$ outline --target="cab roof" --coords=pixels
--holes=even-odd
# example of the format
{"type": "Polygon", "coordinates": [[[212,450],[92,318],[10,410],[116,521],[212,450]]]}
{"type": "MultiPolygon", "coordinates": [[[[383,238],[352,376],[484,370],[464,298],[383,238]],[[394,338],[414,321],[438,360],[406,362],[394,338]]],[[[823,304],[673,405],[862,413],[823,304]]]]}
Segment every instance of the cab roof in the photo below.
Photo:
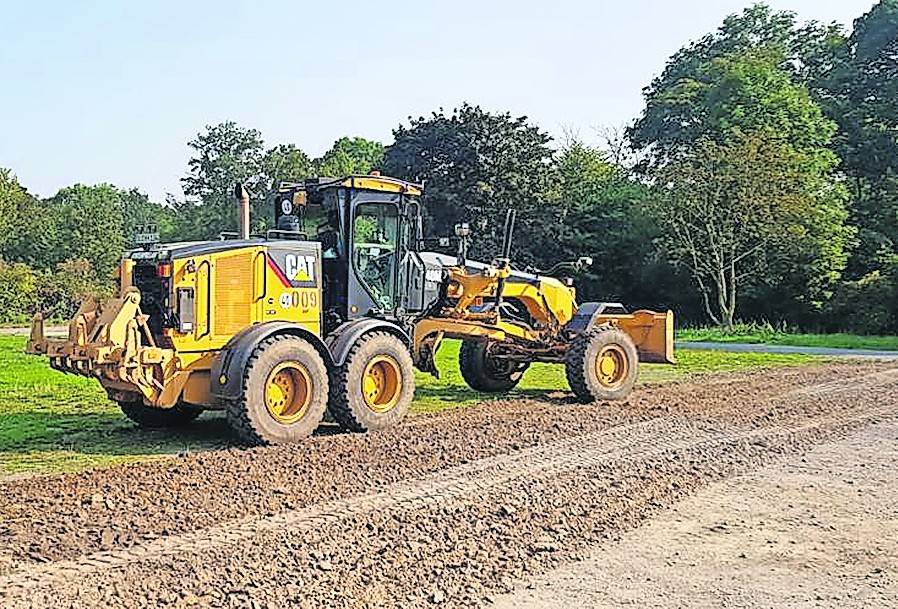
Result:
{"type": "Polygon", "coordinates": [[[342,187],[391,193],[400,193],[415,196],[421,196],[424,189],[423,185],[381,175],[352,175],[339,178],[320,177],[307,180],[303,182],[281,182],[277,191],[283,193],[301,190],[319,190],[338,187],[342,187]]]}

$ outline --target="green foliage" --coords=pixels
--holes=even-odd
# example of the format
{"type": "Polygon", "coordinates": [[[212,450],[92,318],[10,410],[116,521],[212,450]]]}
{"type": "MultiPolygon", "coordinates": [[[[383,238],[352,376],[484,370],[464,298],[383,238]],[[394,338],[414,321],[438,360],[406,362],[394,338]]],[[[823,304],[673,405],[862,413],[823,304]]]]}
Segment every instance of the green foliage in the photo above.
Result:
{"type": "Polygon", "coordinates": [[[721,144],[708,140],[697,143],[694,153],[671,162],[656,173],[666,195],[655,208],[665,230],[662,239],[674,262],[688,268],[702,295],[708,315],[714,322],[729,327],[734,323],[739,290],[762,292],[777,290],[782,297],[822,299],[835,283],[846,260],[846,246],[852,232],[845,224],[844,193],[827,170],[771,133],[760,133],[734,138],[731,143],[721,144]]]}
{"type": "Polygon", "coordinates": [[[181,179],[187,200],[176,203],[178,232],[182,239],[210,239],[222,232],[234,232],[237,228],[237,208],[233,192],[236,182],[244,183],[251,195],[252,231],[260,232],[269,227],[273,215],[271,209],[273,195],[281,182],[302,180],[315,175],[338,177],[351,174],[367,174],[382,161],[383,144],[358,137],[339,139],[323,157],[312,161],[304,151],[292,144],[278,145],[266,150],[260,132],[242,127],[231,121],[208,127],[188,144],[194,151],[188,163],[188,175],[181,179]]]}
{"type": "Polygon", "coordinates": [[[560,198],[559,203],[558,240],[559,258],[573,260],[585,255],[593,258],[594,264],[578,278],[580,300],[620,301],[635,306],[667,308],[678,285],[672,280],[675,271],[656,255],[655,241],[661,232],[647,205],[650,195],[649,188],[631,177],[626,169],[611,162],[607,152],[573,139],[568,141],[557,156],[560,198]]]}
{"type": "Polygon", "coordinates": [[[15,241],[14,234],[22,222],[22,212],[32,205],[34,199],[29,194],[19,183],[10,170],[0,167],[0,257],[8,255],[7,248],[15,241]]]}
{"type": "Polygon", "coordinates": [[[553,202],[558,196],[553,190],[554,175],[550,137],[523,117],[514,118],[508,113],[494,114],[465,103],[448,115],[441,110],[426,118],[411,119],[409,126],[400,126],[394,132],[395,142],[386,149],[384,168],[386,174],[427,184],[426,212],[429,217],[428,228],[431,235],[452,235],[455,223],[470,222],[474,233],[471,255],[488,260],[497,255],[500,246],[506,210],[517,209],[519,221],[516,231],[514,258],[523,263],[551,261],[557,250],[553,230],[557,225],[557,209],[553,202]]]}
{"type": "Polygon", "coordinates": [[[149,225],[155,225],[162,241],[170,241],[178,239],[178,226],[174,208],[169,205],[163,205],[149,200],[148,196],[135,189],[120,191],[123,219],[122,227],[124,245],[126,249],[133,246],[134,235],[149,225]]]}
{"type": "Polygon", "coordinates": [[[645,89],[646,109],[628,132],[633,145],[640,150],[651,148],[650,165],[662,164],[700,139],[718,139],[736,129],[747,131],[771,129],[789,138],[796,146],[803,139],[807,147],[826,146],[832,133],[832,124],[821,120],[820,109],[807,102],[808,93],[805,84],[816,81],[837,59],[842,39],[839,27],[811,23],[801,28],[796,27],[795,14],[788,12],[776,12],[762,4],[754,4],[741,14],[728,16],[719,29],[677,51],[669,60],[662,74],[645,89]]]}
{"type": "Polygon", "coordinates": [[[111,294],[114,286],[112,275],[138,226],[150,223],[157,224],[164,238],[171,238],[175,232],[173,210],[152,202],[137,190],[124,191],[108,184],[89,186],[78,184],[61,190],[52,198],[40,202],[29,195],[17,198],[17,207],[10,215],[14,224],[4,255],[11,262],[3,279],[4,289],[20,294],[14,299],[7,299],[0,313],[0,323],[20,323],[39,311],[53,319],[65,319],[74,313],[80,300],[87,294],[102,296],[111,294]]]}
{"type": "Polygon", "coordinates": [[[356,174],[367,174],[378,167],[383,161],[385,147],[381,143],[360,137],[342,137],[335,142],[331,149],[326,152],[323,156],[315,161],[315,171],[316,175],[327,177],[339,177],[356,174]]]}
{"type": "Polygon", "coordinates": [[[848,176],[853,200],[851,220],[861,229],[859,247],[850,267],[851,276],[859,278],[875,270],[882,270],[885,259],[898,253],[898,0],[882,0],[855,22],[854,31],[843,46],[843,54],[820,81],[817,94],[831,116],[839,123],[840,131],[836,141],[836,149],[843,160],[843,167],[848,176]]]}
{"type": "Polygon", "coordinates": [[[754,316],[781,315],[796,318],[818,311],[831,295],[845,265],[854,230],[847,226],[846,190],[835,171],[840,159],[830,150],[837,126],[812,99],[806,83],[815,83],[838,61],[841,38],[838,28],[812,24],[797,30],[792,13],[776,13],[758,4],[738,16],[729,17],[718,31],[680,50],[670,60],[663,74],[646,89],[646,109],[629,133],[635,145],[649,156],[644,168],[662,191],[655,207],[663,231],[662,240],[673,261],[690,271],[704,302],[707,315],[718,324],[731,325],[735,318],[740,295],[754,316]]]}
{"type": "Polygon", "coordinates": [[[90,260],[98,275],[109,276],[118,265],[126,245],[124,217],[125,193],[108,184],[89,186],[78,184],[61,190],[47,202],[48,209],[56,221],[56,232],[58,240],[53,250],[53,257],[45,259],[45,263],[55,264],[72,259],[90,260]]]}
{"type": "Polygon", "coordinates": [[[135,226],[151,216],[159,219],[161,207],[150,203],[138,190],[124,191],[108,184],[90,186],[77,184],[62,189],[54,196],[44,201],[24,199],[19,210],[19,220],[6,254],[9,259],[26,263],[35,268],[51,270],[63,261],[75,259],[88,259],[98,275],[106,277],[117,267],[122,253],[130,243],[130,234],[135,226]]]}
{"type": "Polygon", "coordinates": [[[38,287],[40,283],[40,277],[31,267],[22,263],[9,263],[0,258],[0,324],[27,323],[37,297],[38,287]]]}
{"type": "Polygon", "coordinates": [[[898,337],[848,334],[844,333],[816,334],[802,333],[790,328],[784,324],[774,325],[768,322],[736,323],[732,328],[706,327],[683,329],[677,333],[677,340],[685,342],[708,342],[762,344],[847,349],[898,350],[898,337]]]}
{"type": "Polygon", "coordinates": [[[81,301],[90,296],[100,299],[111,297],[115,292],[116,284],[107,276],[98,274],[92,263],[85,259],[70,259],[57,264],[55,269],[43,272],[38,292],[37,306],[35,312],[39,312],[47,319],[68,321],[75,313],[81,301]]]}
{"type": "MultiPolygon", "coordinates": [[[[263,165],[265,154],[261,135],[257,130],[242,128],[231,120],[214,126],[209,126],[187,145],[195,152],[188,162],[188,173],[182,180],[182,186],[187,199],[178,205],[179,233],[184,240],[215,238],[221,232],[237,230],[237,210],[233,192],[236,183],[244,183],[257,202],[261,194],[263,199],[269,185],[264,178],[263,165]]],[[[271,159],[275,168],[279,167],[275,160],[271,159]]]]}
{"type": "Polygon", "coordinates": [[[262,162],[262,166],[265,182],[264,186],[266,193],[270,195],[275,192],[279,183],[287,181],[301,181],[313,175],[313,163],[307,154],[293,144],[277,145],[266,151],[262,162]]]}
{"type": "Polygon", "coordinates": [[[849,281],[841,285],[827,311],[826,326],[831,329],[844,329],[866,334],[898,334],[898,256],[895,256],[881,268],[874,270],[857,280],[849,281]]]}
{"type": "Polygon", "coordinates": [[[109,273],[139,225],[157,224],[163,240],[209,239],[237,227],[233,185],[242,181],[251,192],[254,232],[270,226],[272,195],[279,182],[383,170],[385,174],[425,183],[428,236],[451,236],[455,223],[469,221],[473,230],[472,257],[488,260],[497,255],[506,210],[518,210],[513,257],[516,264],[543,267],[589,254],[596,264],[577,281],[580,299],[619,300],[634,306],[677,309],[679,319],[699,320],[786,319],[802,326],[897,332],[894,261],[898,246],[898,0],[880,0],[846,32],[838,24],[799,23],[794,15],[757,4],[725,19],[720,28],[677,51],[645,90],[646,109],[634,124],[605,151],[572,140],[554,151],[549,136],[527,120],[465,104],[451,112],[438,111],[397,127],[390,147],[359,137],[341,137],[317,160],[292,143],[266,148],[260,132],[229,122],[208,126],[190,142],[191,156],[183,183],[186,199],[155,203],[137,190],[122,190],[107,184],[70,186],[45,201],[30,195],[9,170],[0,168],[0,250],[7,286],[34,283],[38,288],[7,291],[6,319],[22,319],[37,309],[65,316],[80,293],[110,291],[109,273]],[[848,314],[860,302],[862,313],[848,314]]]}

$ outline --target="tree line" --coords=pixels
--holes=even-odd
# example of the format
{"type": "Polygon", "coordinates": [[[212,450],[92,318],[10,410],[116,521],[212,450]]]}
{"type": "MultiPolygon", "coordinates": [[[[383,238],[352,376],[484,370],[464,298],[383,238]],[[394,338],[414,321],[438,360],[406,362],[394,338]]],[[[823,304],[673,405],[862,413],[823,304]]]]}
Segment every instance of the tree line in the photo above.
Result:
{"type": "Polygon", "coordinates": [[[109,275],[138,224],[155,222],[166,240],[207,239],[237,226],[231,191],[234,181],[245,182],[253,194],[255,229],[263,229],[271,215],[270,196],[280,181],[381,171],[387,175],[425,183],[427,226],[431,236],[449,235],[456,222],[469,221],[475,232],[472,256],[488,259],[498,250],[505,210],[518,209],[519,222],[513,252],[518,265],[542,267],[588,254],[595,262],[578,283],[582,298],[620,301],[637,307],[674,308],[684,322],[732,325],[737,319],[774,321],[808,329],[898,333],[898,0],[881,0],[848,30],[837,24],[799,23],[793,14],[758,4],[726,19],[718,29],[678,50],[644,91],[645,109],[627,128],[602,130],[601,144],[589,144],[572,133],[558,143],[529,119],[468,104],[409,120],[395,129],[388,145],[360,138],[340,138],[324,156],[313,159],[293,143],[267,148],[259,131],[228,122],[208,127],[188,144],[192,152],[182,183],[185,196],[155,203],[139,192],[107,185],[66,187],[45,201],[31,196],[9,170],[0,170],[0,322],[40,310],[64,316],[81,292],[110,290],[109,275]]]}

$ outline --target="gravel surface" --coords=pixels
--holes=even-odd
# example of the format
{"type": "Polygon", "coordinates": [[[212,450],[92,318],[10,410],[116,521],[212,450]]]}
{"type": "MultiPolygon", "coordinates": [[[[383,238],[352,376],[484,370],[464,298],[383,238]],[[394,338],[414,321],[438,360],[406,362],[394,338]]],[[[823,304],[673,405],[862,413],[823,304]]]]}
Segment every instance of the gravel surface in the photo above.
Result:
{"type": "Polygon", "coordinates": [[[898,368],[884,363],[852,363],[705,378],[698,381],[641,389],[625,404],[578,406],[562,394],[537,401],[501,401],[438,415],[417,417],[395,431],[363,436],[322,436],[297,446],[204,453],[167,461],[0,484],[0,604],[5,607],[121,606],[345,607],[480,606],[533,572],[584,556],[594,545],[608,542],[707,484],[802,451],[898,413],[898,368]]]}
{"type": "Polygon", "coordinates": [[[870,609],[894,607],[898,592],[898,464],[898,416],[888,421],[861,429],[846,439],[824,444],[804,455],[711,485],[681,502],[663,515],[624,535],[621,543],[598,545],[588,560],[570,563],[522,582],[514,592],[496,599],[495,609],[553,609],[560,606],[593,609],[628,606],[664,609],[691,607],[870,609]]]}

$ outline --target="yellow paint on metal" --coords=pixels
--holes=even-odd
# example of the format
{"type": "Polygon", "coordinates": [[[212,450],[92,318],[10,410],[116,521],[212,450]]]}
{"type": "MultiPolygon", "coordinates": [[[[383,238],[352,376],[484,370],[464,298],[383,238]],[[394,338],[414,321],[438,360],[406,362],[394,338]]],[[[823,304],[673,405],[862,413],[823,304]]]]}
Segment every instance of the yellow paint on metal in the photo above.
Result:
{"type": "Polygon", "coordinates": [[[421,186],[398,179],[381,176],[353,176],[343,180],[341,183],[343,186],[357,189],[370,190],[393,193],[401,193],[413,196],[420,196],[423,190],[421,186]]]}
{"type": "Polygon", "coordinates": [[[547,277],[539,277],[538,283],[528,282],[511,277],[506,283],[503,293],[503,297],[516,299],[523,303],[532,317],[540,323],[565,325],[573,318],[576,308],[573,290],[555,278],[547,277]]]}
{"type": "Polygon", "coordinates": [[[608,388],[615,388],[623,383],[627,376],[630,364],[629,360],[623,348],[615,344],[611,344],[602,348],[596,358],[596,370],[599,381],[602,385],[608,388]]]}
{"type": "Polygon", "coordinates": [[[252,324],[276,320],[295,322],[316,335],[321,335],[321,290],[317,288],[287,288],[265,261],[267,245],[261,244],[229,249],[173,261],[170,298],[175,302],[178,289],[191,289],[194,293],[194,326],[186,333],[174,328],[164,328],[165,346],[148,341],[147,318],[140,309],[141,292],[130,284],[133,261],[122,263],[121,290],[119,296],[100,303],[90,297],[84,300],[69,325],[68,337],[63,340],[46,338],[43,332],[43,320],[35,319],[27,351],[47,355],[55,367],[74,373],[97,378],[104,387],[161,408],[169,408],[182,401],[204,406],[212,406],[210,370],[217,355],[235,333],[252,324]],[[286,291],[291,299],[280,299],[286,291]]]}
{"type": "Polygon", "coordinates": [[[215,335],[231,336],[249,325],[253,320],[253,297],[254,285],[253,250],[238,250],[227,255],[218,256],[213,271],[214,307],[214,316],[213,331],[215,335]]]}
{"type": "Polygon", "coordinates": [[[629,335],[637,347],[640,360],[649,363],[676,363],[674,352],[674,316],[671,311],[659,312],[640,310],[631,314],[609,315],[601,315],[597,321],[599,323],[612,323],[629,335]]]}
{"type": "Polygon", "coordinates": [[[299,362],[293,361],[286,361],[277,365],[269,374],[265,384],[265,402],[266,408],[274,420],[283,425],[289,425],[303,418],[308,411],[313,392],[313,383],[308,368],[299,362]]]}
{"type": "Polygon", "coordinates": [[[402,371],[397,361],[389,355],[382,354],[371,359],[367,364],[362,376],[362,392],[366,406],[373,411],[380,414],[387,412],[396,406],[401,395],[402,385],[402,371]]]}

